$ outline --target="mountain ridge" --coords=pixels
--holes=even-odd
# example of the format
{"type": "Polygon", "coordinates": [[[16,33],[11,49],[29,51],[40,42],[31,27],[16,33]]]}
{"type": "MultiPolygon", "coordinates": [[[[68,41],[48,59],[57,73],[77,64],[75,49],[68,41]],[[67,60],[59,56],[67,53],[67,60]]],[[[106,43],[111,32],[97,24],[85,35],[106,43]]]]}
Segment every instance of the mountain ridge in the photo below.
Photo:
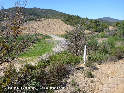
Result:
{"type": "Polygon", "coordinates": [[[98,18],[98,20],[109,22],[120,22],[124,20],[121,20],[109,17],[104,17],[102,18],[98,18]]]}
{"type": "MultiPolygon", "coordinates": [[[[24,10],[25,15],[35,16],[40,17],[38,16],[43,17],[48,17],[52,16],[52,17],[56,15],[56,16],[60,15],[58,16],[66,15],[77,16],[79,15],[74,15],[61,12],[56,10],[50,9],[44,9],[33,7],[35,8],[23,8],[24,10]]],[[[102,17],[104,18],[97,18],[98,20],[105,21],[114,22],[118,22],[123,21],[116,18],[106,17],[102,17]]],[[[15,9],[15,7],[11,7],[13,8],[4,9],[4,11],[9,12],[15,9]]],[[[82,17],[78,16],[81,18],[84,18],[82,17]]],[[[1,10],[0,9],[0,11],[1,11],[1,10]]]]}

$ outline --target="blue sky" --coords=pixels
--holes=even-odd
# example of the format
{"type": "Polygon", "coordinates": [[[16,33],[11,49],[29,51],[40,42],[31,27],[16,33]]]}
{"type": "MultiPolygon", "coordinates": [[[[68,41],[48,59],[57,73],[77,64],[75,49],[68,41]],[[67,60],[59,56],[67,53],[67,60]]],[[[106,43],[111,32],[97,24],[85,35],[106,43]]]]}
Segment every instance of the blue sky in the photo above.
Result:
{"type": "MultiPolygon", "coordinates": [[[[124,0],[28,0],[28,3],[26,7],[35,7],[47,9],[51,9],[58,10],[58,11],[70,14],[78,15],[82,17],[86,17],[95,19],[98,18],[106,17],[110,17],[118,19],[124,20],[124,0]]],[[[0,6],[2,6],[6,8],[8,8],[14,6],[14,2],[18,1],[16,0],[0,0],[0,6]]]]}

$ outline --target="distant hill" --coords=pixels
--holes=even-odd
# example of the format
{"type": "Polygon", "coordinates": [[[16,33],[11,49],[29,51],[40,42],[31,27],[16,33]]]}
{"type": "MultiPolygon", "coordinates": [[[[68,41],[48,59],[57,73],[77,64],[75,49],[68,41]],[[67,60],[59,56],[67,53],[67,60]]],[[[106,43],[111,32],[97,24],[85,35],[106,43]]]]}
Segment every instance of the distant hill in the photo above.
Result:
{"type": "MultiPolygon", "coordinates": [[[[32,20],[40,18],[44,18],[47,17],[45,18],[50,17],[59,17],[63,15],[67,15],[65,13],[59,12],[55,10],[50,9],[46,9],[34,8],[25,8],[21,7],[23,8],[23,12],[27,18],[27,19],[32,20]]],[[[13,12],[16,11],[16,7],[12,7],[14,8],[4,9],[2,10],[7,13],[8,13],[8,14],[13,12]]],[[[2,11],[1,9],[0,11],[2,11]]]]}
{"type": "MultiPolygon", "coordinates": [[[[73,26],[79,24],[79,23],[82,18],[76,15],[72,15],[64,13],[54,10],[50,9],[46,9],[34,8],[23,8],[24,11],[23,12],[25,16],[25,19],[28,21],[35,20],[43,18],[49,18],[56,19],[60,19],[66,23],[66,24],[73,25],[73,26]]],[[[0,20],[2,20],[1,15],[1,11],[4,11],[4,13],[8,14],[12,13],[15,14],[12,12],[16,10],[16,7],[14,7],[12,8],[0,10],[0,20]]]]}
{"type": "MultiPolygon", "coordinates": [[[[25,16],[26,21],[38,20],[42,18],[49,19],[60,19],[65,23],[72,26],[77,26],[79,24],[83,25],[84,27],[85,25],[85,29],[90,30],[99,31],[97,30],[101,31],[102,30],[98,30],[102,28],[99,27],[102,26],[104,29],[105,27],[106,29],[107,25],[106,23],[101,21],[102,20],[94,19],[83,18],[77,15],[72,15],[60,12],[55,10],[49,9],[32,8],[23,8],[22,6],[23,12],[23,13],[25,16]],[[97,26],[98,25],[100,26],[97,26]],[[98,27],[95,27],[96,26],[98,27]]],[[[12,7],[14,8],[4,9],[0,10],[0,19],[2,21],[4,20],[4,16],[1,16],[2,15],[1,13],[4,13],[9,16],[9,14],[11,14],[15,15],[16,7],[12,7]]]]}
{"type": "Polygon", "coordinates": [[[110,23],[121,22],[122,20],[115,19],[110,17],[105,17],[97,19],[108,23],[110,23]]]}

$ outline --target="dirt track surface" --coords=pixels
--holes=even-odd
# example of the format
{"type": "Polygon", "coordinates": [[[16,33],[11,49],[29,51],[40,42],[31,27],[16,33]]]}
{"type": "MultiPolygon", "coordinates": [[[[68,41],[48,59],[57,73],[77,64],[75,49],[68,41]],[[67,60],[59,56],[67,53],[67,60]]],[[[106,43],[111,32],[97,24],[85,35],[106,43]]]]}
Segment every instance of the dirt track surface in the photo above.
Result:
{"type": "Polygon", "coordinates": [[[124,59],[123,59],[119,61],[114,63],[115,62],[112,62],[101,65],[98,66],[99,70],[94,72],[94,73],[97,79],[98,78],[101,82],[101,84],[99,83],[96,84],[96,88],[97,88],[95,92],[96,93],[124,93],[124,59]]]}
{"type": "Polygon", "coordinates": [[[55,52],[59,52],[63,51],[67,49],[67,43],[66,39],[55,35],[48,35],[51,36],[53,40],[57,42],[57,44],[52,50],[55,52]]]}
{"type": "MultiPolygon", "coordinates": [[[[124,93],[124,59],[123,59],[119,61],[114,63],[115,62],[110,62],[105,64],[99,65],[97,65],[98,69],[93,72],[94,78],[88,78],[84,76],[84,72],[86,69],[82,71],[83,70],[76,70],[70,75],[68,80],[66,81],[68,82],[66,88],[64,89],[62,89],[58,91],[55,92],[58,93],[80,93],[84,92],[85,89],[86,93],[124,93]],[[76,81],[75,82],[75,86],[72,86],[72,80],[76,81]],[[76,89],[75,88],[81,89],[80,90],[80,92],[75,92],[76,89]]],[[[83,66],[85,65],[81,64],[77,67],[85,67],[83,66]]]]}

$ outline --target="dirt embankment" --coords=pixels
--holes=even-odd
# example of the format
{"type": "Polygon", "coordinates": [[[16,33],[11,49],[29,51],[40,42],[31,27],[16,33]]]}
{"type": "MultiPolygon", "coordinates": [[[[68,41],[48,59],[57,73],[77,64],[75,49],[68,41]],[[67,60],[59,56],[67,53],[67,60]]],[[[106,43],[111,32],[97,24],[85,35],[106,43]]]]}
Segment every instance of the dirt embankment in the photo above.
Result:
{"type": "Polygon", "coordinates": [[[67,30],[68,31],[69,31],[73,29],[73,27],[64,23],[64,22],[59,19],[44,19],[40,21],[32,21],[28,22],[23,26],[26,27],[26,30],[22,32],[24,33],[28,33],[32,34],[35,33],[50,34],[58,35],[65,34],[67,30]]]}

